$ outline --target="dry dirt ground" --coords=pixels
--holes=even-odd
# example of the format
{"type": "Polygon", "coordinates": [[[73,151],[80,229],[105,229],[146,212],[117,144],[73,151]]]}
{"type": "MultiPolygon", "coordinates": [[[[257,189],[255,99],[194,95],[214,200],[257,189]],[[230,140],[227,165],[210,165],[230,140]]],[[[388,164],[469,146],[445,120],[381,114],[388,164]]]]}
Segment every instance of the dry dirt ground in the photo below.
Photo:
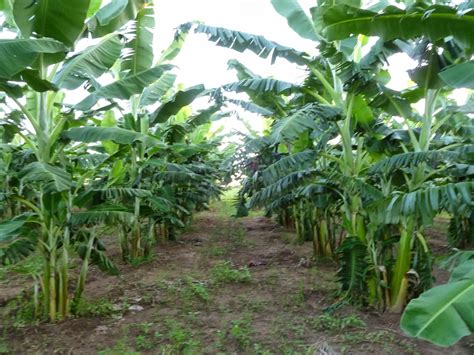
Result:
{"type": "MultiPolygon", "coordinates": [[[[120,276],[109,276],[92,267],[89,275],[84,304],[79,318],[65,320],[56,324],[33,324],[27,320],[31,304],[17,298],[26,284],[24,277],[4,275],[0,282],[0,353],[23,354],[285,354],[472,354],[474,350],[472,337],[448,349],[438,348],[428,343],[407,338],[399,330],[399,316],[346,305],[333,309],[337,285],[335,281],[335,265],[328,261],[310,263],[311,245],[293,245],[293,235],[277,226],[270,220],[258,215],[236,220],[225,215],[225,206],[221,202],[207,212],[198,213],[191,227],[176,242],[157,246],[153,259],[141,265],[133,266],[118,263],[121,270],[120,276]]],[[[116,251],[113,258],[120,260],[116,251]]]]}

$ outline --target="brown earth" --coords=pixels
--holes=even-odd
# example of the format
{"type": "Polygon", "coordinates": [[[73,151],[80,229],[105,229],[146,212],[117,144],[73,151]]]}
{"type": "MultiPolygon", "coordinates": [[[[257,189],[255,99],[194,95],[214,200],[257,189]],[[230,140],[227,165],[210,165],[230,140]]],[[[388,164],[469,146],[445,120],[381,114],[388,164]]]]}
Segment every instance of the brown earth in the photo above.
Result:
{"type": "MultiPolygon", "coordinates": [[[[445,350],[423,341],[416,341],[404,336],[399,329],[399,315],[379,312],[343,304],[332,313],[324,313],[334,303],[337,286],[335,282],[335,265],[329,261],[311,262],[311,245],[292,245],[293,233],[277,227],[271,220],[261,217],[249,217],[237,220],[223,216],[218,204],[212,211],[198,213],[192,226],[179,238],[179,242],[156,246],[156,254],[151,261],[138,266],[119,264],[122,273],[118,276],[109,276],[92,267],[86,289],[86,301],[81,317],[53,324],[43,323],[34,325],[21,321],[21,311],[12,311],[11,299],[20,293],[25,286],[25,278],[16,277],[0,284],[0,313],[4,318],[0,323],[0,353],[23,354],[180,354],[336,354],[340,353],[359,354],[473,354],[472,338],[445,350]]],[[[118,251],[112,248],[112,258],[119,260],[118,251]]]]}

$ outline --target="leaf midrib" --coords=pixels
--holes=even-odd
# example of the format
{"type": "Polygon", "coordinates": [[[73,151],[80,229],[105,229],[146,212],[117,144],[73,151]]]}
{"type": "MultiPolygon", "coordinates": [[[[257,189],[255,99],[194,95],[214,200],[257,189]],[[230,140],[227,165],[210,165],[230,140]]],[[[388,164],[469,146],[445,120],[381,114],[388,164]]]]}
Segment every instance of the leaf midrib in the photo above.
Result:
{"type": "MultiPolygon", "coordinates": [[[[435,313],[433,315],[425,324],[416,334],[416,336],[419,336],[426,328],[432,324],[437,317],[453,304],[462,296],[472,288],[474,288],[474,279],[468,280],[470,279],[464,281],[471,281],[471,284],[464,290],[460,293],[455,296],[452,300],[447,303],[439,310],[435,313]]],[[[463,281],[458,281],[461,282],[463,281]]]]}

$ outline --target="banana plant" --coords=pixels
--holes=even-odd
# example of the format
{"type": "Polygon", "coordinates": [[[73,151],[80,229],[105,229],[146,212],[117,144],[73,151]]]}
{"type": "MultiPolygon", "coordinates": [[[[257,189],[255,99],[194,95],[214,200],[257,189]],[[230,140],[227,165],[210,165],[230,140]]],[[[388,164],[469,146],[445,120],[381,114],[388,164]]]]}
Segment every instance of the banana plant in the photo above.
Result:
{"type": "MultiPolygon", "coordinates": [[[[126,149],[128,156],[121,161],[113,161],[107,186],[151,191],[155,197],[136,196],[130,208],[134,216],[131,222],[123,224],[119,234],[123,259],[133,261],[149,256],[150,247],[155,239],[154,234],[156,222],[166,220],[161,226],[162,234],[170,235],[168,229],[173,225],[183,227],[179,211],[190,214],[169,190],[171,185],[176,183],[169,181],[160,181],[161,174],[172,166],[173,160],[170,156],[178,154],[173,145],[182,141],[198,126],[209,121],[209,116],[220,108],[216,105],[189,118],[188,122],[178,122],[176,117],[182,116],[194,99],[205,92],[204,86],[200,85],[185,89],[175,90],[174,83],[177,76],[171,73],[173,66],[167,63],[177,55],[187,32],[184,30],[177,34],[171,45],[157,59],[153,55],[152,45],[154,22],[153,7],[147,6],[138,12],[133,26],[125,32],[126,41],[122,56],[116,65],[115,80],[104,86],[92,84],[89,95],[75,106],[85,112],[84,116],[92,125],[73,128],[65,132],[64,136],[76,142],[89,143],[100,142],[107,153],[112,155],[126,149]],[[102,100],[110,103],[104,106],[111,109],[102,110],[99,105],[102,100]],[[98,115],[101,119],[100,127],[92,123],[98,115]],[[143,231],[144,219],[147,220],[147,227],[143,231]]],[[[187,178],[192,182],[194,173],[183,166],[181,172],[187,172],[187,178]]],[[[120,201],[126,205],[130,201],[120,201]]]]}
{"type": "MultiPolygon", "coordinates": [[[[287,171],[266,182],[262,177],[268,166],[254,160],[251,177],[244,183],[243,198],[253,195],[250,205],[264,205],[287,209],[292,206],[298,234],[304,234],[308,227],[304,213],[308,208],[300,192],[309,193],[311,184],[334,191],[338,197],[333,204],[338,212],[344,239],[338,251],[341,264],[340,278],[345,295],[400,312],[408,299],[431,285],[431,255],[422,231],[440,211],[471,211],[471,185],[469,181],[455,182],[445,168],[453,169],[450,164],[467,164],[466,158],[458,154],[456,146],[441,138],[440,130],[453,115],[445,107],[452,104],[445,98],[455,87],[470,87],[470,76],[460,76],[461,70],[470,66],[471,41],[469,24],[472,20],[472,11],[467,3],[457,7],[435,6],[418,3],[405,10],[375,5],[367,10],[360,8],[361,2],[319,1],[309,17],[296,1],[272,0],[273,7],[287,19],[289,26],[304,38],[316,41],[321,55],[314,58],[261,37],[235,31],[202,25],[196,27],[195,32],[207,34],[210,40],[218,45],[241,51],[249,50],[265,58],[272,54],[272,58],[281,57],[307,68],[309,76],[303,85],[283,83],[275,79],[255,77],[250,71],[239,66],[240,81],[223,88],[246,92],[254,103],[268,110],[274,121],[269,138],[277,152],[288,154],[288,158],[273,162],[273,172],[280,166],[290,165],[287,171]],[[387,72],[381,68],[391,54],[403,51],[413,54],[420,64],[410,75],[416,86],[400,93],[387,87],[387,72]],[[299,170],[299,153],[305,149],[315,150],[317,155],[308,165],[299,170]],[[333,127],[328,140],[317,134],[318,119],[333,127]],[[372,169],[372,164],[398,161],[400,171],[372,169]],[[411,107],[421,99],[425,98],[425,107],[420,115],[411,107]],[[368,35],[381,37],[368,51],[368,35]],[[339,113],[333,117],[323,114],[331,108],[339,113]],[[448,27],[442,20],[449,17],[448,27]],[[328,144],[331,139],[339,142],[328,144]],[[317,149],[322,144],[326,149],[317,149]]],[[[272,144],[267,141],[259,152],[263,154],[272,144]]],[[[316,195],[306,195],[314,207],[316,195]]]]}
{"type": "MultiPolygon", "coordinates": [[[[123,24],[136,16],[128,17],[144,5],[143,1],[129,1],[129,6],[121,11],[111,11],[111,6],[100,7],[100,1],[63,1],[57,2],[16,0],[2,2],[2,10],[6,17],[5,29],[13,34],[15,38],[1,41],[0,56],[3,64],[1,74],[1,90],[6,96],[4,107],[9,113],[5,121],[6,125],[11,125],[12,113],[17,112],[18,130],[16,134],[25,149],[31,152],[34,159],[17,173],[21,187],[9,196],[20,205],[23,211],[31,214],[25,222],[34,224],[37,237],[34,247],[40,251],[44,262],[41,280],[45,314],[52,322],[69,314],[70,306],[69,287],[69,255],[74,237],[71,222],[75,199],[87,180],[75,174],[67,154],[68,144],[63,138],[63,132],[73,126],[81,125],[81,121],[77,121],[74,107],[66,104],[65,98],[69,94],[68,90],[75,89],[108,71],[120,56],[123,46],[122,35],[118,31],[123,24]],[[78,41],[90,34],[98,38],[97,42],[80,51],[74,51],[78,41]],[[109,27],[100,36],[96,33],[107,23],[109,27]],[[99,23],[92,26],[96,18],[99,23]]],[[[21,233],[15,236],[23,241],[21,233]]]]}

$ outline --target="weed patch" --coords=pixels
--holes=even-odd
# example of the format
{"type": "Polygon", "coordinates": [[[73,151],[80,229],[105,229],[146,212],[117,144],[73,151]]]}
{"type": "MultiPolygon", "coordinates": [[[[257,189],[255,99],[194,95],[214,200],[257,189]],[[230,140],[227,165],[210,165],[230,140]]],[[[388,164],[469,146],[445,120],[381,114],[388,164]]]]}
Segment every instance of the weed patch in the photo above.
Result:
{"type": "Polygon", "coordinates": [[[247,267],[241,268],[236,268],[231,261],[226,261],[217,264],[212,268],[211,272],[212,276],[212,280],[216,283],[246,283],[251,281],[251,275],[249,270],[247,267]]]}

